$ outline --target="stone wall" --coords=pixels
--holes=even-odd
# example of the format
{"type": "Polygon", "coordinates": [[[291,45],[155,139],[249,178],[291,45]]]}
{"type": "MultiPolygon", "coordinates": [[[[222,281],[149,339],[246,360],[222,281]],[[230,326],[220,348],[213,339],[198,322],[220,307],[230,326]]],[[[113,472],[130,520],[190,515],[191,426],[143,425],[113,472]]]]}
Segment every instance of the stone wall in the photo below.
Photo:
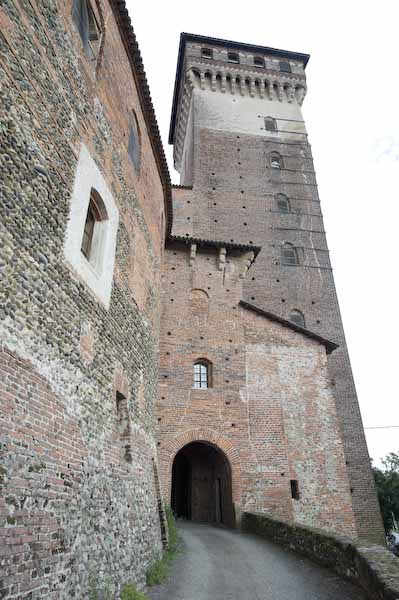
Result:
{"type": "Polygon", "coordinates": [[[4,0],[0,9],[1,150],[0,154],[2,246],[0,264],[2,274],[0,375],[1,387],[0,438],[1,448],[1,598],[82,598],[106,588],[115,592],[128,580],[143,586],[145,570],[161,551],[161,537],[154,469],[156,458],[154,413],[158,366],[160,268],[166,219],[164,213],[164,185],[148,124],[149,115],[136,82],[143,75],[135,72],[120,32],[130,32],[115,19],[114,5],[106,1],[91,3],[103,33],[98,60],[89,60],[71,16],[72,3],[4,0]],[[66,259],[64,247],[77,166],[83,143],[101,174],[118,212],[115,264],[108,307],[102,302],[66,259]],[[129,128],[134,110],[141,139],[141,164],[139,173],[128,155],[129,128]]]}
{"type": "Polygon", "coordinates": [[[324,566],[333,570],[343,577],[353,581],[361,587],[369,599],[376,600],[397,600],[399,596],[399,559],[382,546],[361,546],[357,544],[350,538],[338,537],[319,530],[277,520],[268,515],[253,513],[243,513],[242,518],[242,529],[259,535],[275,542],[290,550],[297,552],[324,566]]]}
{"type": "Polygon", "coordinates": [[[264,510],[279,517],[355,536],[349,483],[331,384],[327,371],[326,349],[320,341],[244,307],[240,302],[244,282],[252,273],[250,249],[228,247],[225,255],[220,248],[197,244],[195,252],[191,244],[169,241],[165,255],[162,292],[163,301],[160,354],[160,379],[158,397],[158,446],[162,484],[166,503],[170,501],[173,463],[176,453],[189,443],[198,441],[210,444],[222,451],[230,464],[232,479],[232,492],[237,518],[243,510],[264,510]],[[194,363],[199,359],[206,359],[212,367],[211,385],[205,389],[194,389],[194,363]],[[291,498],[291,479],[299,482],[299,499],[291,498]]]}

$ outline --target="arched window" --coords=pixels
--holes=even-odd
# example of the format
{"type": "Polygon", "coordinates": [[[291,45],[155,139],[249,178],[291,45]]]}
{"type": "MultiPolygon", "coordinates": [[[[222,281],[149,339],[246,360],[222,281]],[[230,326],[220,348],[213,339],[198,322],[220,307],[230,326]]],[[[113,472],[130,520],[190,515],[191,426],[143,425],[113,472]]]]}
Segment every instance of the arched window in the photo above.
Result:
{"type": "Polygon", "coordinates": [[[259,56],[255,56],[254,59],[254,65],[258,67],[264,67],[264,60],[263,58],[259,56]]]}
{"type": "Polygon", "coordinates": [[[104,249],[104,226],[108,218],[107,212],[105,206],[101,197],[96,190],[92,187],[90,194],[89,206],[88,207],[81,245],[81,251],[85,257],[94,267],[98,268],[101,266],[104,249]]]}
{"type": "Polygon", "coordinates": [[[131,114],[129,129],[129,133],[128,152],[130,158],[134,166],[136,172],[138,175],[140,171],[141,157],[141,137],[137,118],[134,109],[131,114]]]}
{"type": "Polygon", "coordinates": [[[281,261],[283,265],[288,265],[292,266],[299,265],[299,260],[297,250],[293,245],[289,243],[285,243],[281,249],[281,261]]]}
{"type": "Polygon", "coordinates": [[[271,168],[275,169],[280,170],[283,168],[283,162],[281,157],[278,153],[274,152],[276,153],[272,153],[270,157],[270,162],[271,168]]]}
{"type": "Polygon", "coordinates": [[[291,211],[290,203],[288,198],[285,194],[279,193],[281,194],[277,194],[276,199],[277,209],[279,212],[288,213],[291,211]]]}
{"type": "Polygon", "coordinates": [[[301,326],[299,327],[305,328],[305,322],[304,315],[299,310],[295,309],[293,310],[292,310],[289,316],[289,320],[296,325],[301,326]]]}
{"type": "Polygon", "coordinates": [[[265,129],[266,131],[277,132],[277,124],[275,119],[271,117],[266,117],[265,120],[265,129]]]}
{"type": "Polygon", "coordinates": [[[198,389],[202,389],[206,388],[211,387],[211,366],[209,362],[203,359],[197,361],[194,365],[194,388],[198,389]]]}

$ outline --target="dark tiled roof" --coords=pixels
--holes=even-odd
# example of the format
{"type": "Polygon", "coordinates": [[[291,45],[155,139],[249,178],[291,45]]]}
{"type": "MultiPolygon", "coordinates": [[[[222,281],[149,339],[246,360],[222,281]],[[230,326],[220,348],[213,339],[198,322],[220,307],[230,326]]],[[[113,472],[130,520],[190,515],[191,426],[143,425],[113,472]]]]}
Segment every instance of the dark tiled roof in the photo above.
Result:
{"type": "Polygon", "coordinates": [[[240,305],[247,309],[251,310],[271,320],[291,329],[324,345],[328,354],[338,348],[338,345],[314,333],[307,329],[301,327],[295,324],[288,320],[282,318],[274,314],[264,310],[260,308],[245,301],[241,300],[240,305]]]}
{"type": "Polygon", "coordinates": [[[180,37],[180,41],[174,90],[174,94],[169,135],[169,144],[174,144],[174,132],[178,102],[179,86],[180,79],[184,61],[184,51],[186,42],[194,42],[212,45],[223,46],[227,48],[242,50],[257,53],[264,53],[284,59],[291,59],[301,61],[305,68],[310,57],[308,54],[294,52],[250,44],[193,34],[183,32],[180,37]]]}
{"type": "Polygon", "coordinates": [[[211,240],[200,238],[196,238],[188,236],[180,236],[170,235],[167,241],[183,243],[187,245],[196,244],[197,246],[221,248],[221,247],[240,250],[245,251],[253,251],[256,257],[260,251],[262,247],[249,244],[241,244],[218,240],[211,240]]]}
{"type": "Polygon", "coordinates": [[[170,176],[151,97],[138,44],[136,38],[126,6],[125,0],[109,0],[115,16],[124,45],[131,65],[139,96],[151,143],[160,174],[164,193],[166,213],[167,231],[167,235],[171,233],[173,216],[172,210],[171,187],[170,176]]]}

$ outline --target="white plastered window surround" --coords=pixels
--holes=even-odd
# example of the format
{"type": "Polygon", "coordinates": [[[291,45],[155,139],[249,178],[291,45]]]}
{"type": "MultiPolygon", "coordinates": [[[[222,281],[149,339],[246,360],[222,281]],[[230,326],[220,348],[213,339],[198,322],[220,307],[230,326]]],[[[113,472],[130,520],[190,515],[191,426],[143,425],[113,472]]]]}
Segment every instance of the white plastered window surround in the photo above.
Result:
{"type": "Polygon", "coordinates": [[[64,246],[64,253],[66,260],[104,306],[109,309],[112,287],[119,213],[112,195],[107,186],[104,178],[85,145],[82,143],[76,171],[64,246]],[[92,190],[100,197],[103,203],[107,218],[96,222],[94,228],[90,260],[87,259],[82,251],[82,242],[92,190]]]}

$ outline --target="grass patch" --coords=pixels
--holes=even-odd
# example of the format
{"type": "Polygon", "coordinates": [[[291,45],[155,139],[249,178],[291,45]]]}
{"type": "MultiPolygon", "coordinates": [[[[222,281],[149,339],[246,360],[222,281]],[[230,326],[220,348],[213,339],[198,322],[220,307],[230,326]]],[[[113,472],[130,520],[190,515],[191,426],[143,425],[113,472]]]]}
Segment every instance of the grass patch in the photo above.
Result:
{"type": "Polygon", "coordinates": [[[168,575],[170,570],[171,564],[176,557],[180,550],[180,540],[177,529],[175,518],[171,508],[167,506],[166,513],[169,536],[169,546],[163,554],[162,558],[149,567],[146,573],[146,581],[148,586],[158,585],[164,581],[168,575]]]}
{"type": "Polygon", "coordinates": [[[120,600],[148,600],[148,597],[144,594],[136,590],[136,589],[132,584],[128,584],[123,587],[123,588],[120,595],[120,600]]]}

